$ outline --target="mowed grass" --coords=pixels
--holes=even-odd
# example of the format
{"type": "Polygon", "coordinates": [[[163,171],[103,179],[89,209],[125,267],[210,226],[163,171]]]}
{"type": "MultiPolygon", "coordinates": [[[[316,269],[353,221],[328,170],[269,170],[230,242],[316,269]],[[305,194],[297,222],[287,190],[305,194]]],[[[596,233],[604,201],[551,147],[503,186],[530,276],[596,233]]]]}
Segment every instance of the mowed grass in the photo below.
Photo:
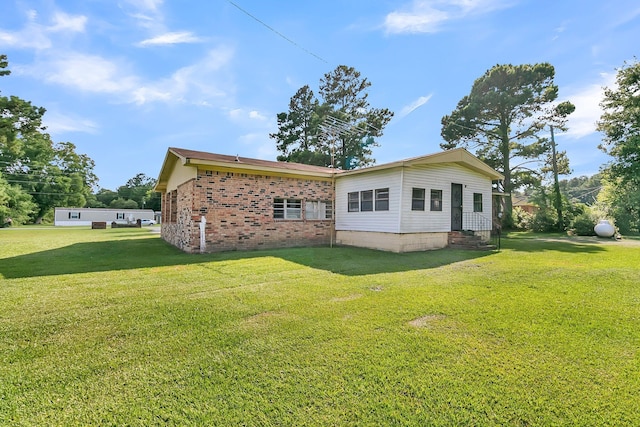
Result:
{"type": "Polygon", "coordinates": [[[308,426],[568,425],[640,425],[640,243],[514,234],[503,240],[500,253],[444,250],[403,255],[351,248],[311,248],[199,255],[183,254],[146,229],[105,230],[16,228],[0,231],[0,425],[127,425],[308,426]]]}

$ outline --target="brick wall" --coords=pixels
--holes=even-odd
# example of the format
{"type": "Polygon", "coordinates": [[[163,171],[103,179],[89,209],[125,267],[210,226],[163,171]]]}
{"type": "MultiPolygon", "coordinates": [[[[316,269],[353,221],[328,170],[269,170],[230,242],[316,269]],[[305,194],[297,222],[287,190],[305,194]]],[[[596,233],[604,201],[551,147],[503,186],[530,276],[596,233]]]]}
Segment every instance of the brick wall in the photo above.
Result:
{"type": "MultiPolygon", "coordinates": [[[[333,201],[333,188],[330,180],[325,181],[199,170],[196,179],[183,184],[178,188],[177,201],[177,217],[175,223],[162,222],[162,238],[185,251],[194,253],[200,251],[200,219],[203,215],[206,219],[205,237],[206,241],[205,250],[208,252],[319,245],[328,245],[331,238],[332,220],[305,220],[304,215],[304,201],[333,201]],[[303,220],[274,219],[273,198],[302,199],[303,220]]],[[[163,213],[165,213],[165,202],[169,197],[168,192],[163,199],[163,213]]]]}

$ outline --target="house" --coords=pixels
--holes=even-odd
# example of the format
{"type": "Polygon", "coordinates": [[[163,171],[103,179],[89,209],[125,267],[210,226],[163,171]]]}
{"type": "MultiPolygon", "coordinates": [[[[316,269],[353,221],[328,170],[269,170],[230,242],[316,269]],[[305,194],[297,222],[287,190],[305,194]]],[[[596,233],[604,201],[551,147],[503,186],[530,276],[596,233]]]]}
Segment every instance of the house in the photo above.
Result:
{"type": "Polygon", "coordinates": [[[527,197],[523,195],[514,194],[512,197],[512,207],[514,208],[518,207],[523,211],[529,214],[535,214],[539,209],[539,207],[533,203],[529,201],[527,197]]]}
{"type": "Polygon", "coordinates": [[[89,226],[94,222],[105,222],[110,223],[114,222],[121,223],[133,223],[140,219],[145,219],[154,220],[154,211],[149,209],[122,209],[100,208],[80,208],[56,207],[54,210],[54,226],[89,226]]]}
{"type": "Polygon", "coordinates": [[[504,177],[462,148],[401,161],[350,171],[293,163],[268,161],[175,148],[168,148],[155,190],[162,193],[162,238],[188,253],[336,244],[366,247],[397,252],[425,250],[446,247],[451,230],[473,230],[487,238],[492,227],[492,182],[504,177]]]}

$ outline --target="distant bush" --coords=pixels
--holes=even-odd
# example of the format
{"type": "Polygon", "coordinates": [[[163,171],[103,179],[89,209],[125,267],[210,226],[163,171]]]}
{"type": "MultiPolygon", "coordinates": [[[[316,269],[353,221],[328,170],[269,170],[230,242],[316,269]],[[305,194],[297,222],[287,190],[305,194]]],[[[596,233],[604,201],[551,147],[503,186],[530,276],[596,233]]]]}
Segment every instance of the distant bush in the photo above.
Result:
{"type": "Polygon", "coordinates": [[[589,213],[584,213],[577,216],[572,223],[571,228],[574,234],[581,236],[595,236],[594,227],[597,223],[589,213]]]}

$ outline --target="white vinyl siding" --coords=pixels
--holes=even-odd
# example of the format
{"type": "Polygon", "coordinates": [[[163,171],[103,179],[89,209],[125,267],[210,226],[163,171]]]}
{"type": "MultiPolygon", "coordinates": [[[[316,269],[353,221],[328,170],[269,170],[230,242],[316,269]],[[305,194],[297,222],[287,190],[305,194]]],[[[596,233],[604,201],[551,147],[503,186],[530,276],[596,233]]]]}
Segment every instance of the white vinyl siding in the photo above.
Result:
{"type": "MultiPolygon", "coordinates": [[[[335,208],[336,230],[369,231],[392,232],[398,232],[399,227],[400,191],[401,176],[400,169],[393,169],[346,176],[342,177],[338,176],[336,180],[336,204],[335,208]],[[349,193],[356,193],[360,196],[362,192],[372,191],[373,210],[362,212],[350,210],[349,193]],[[386,190],[388,188],[388,210],[376,210],[376,190],[386,190]]],[[[382,208],[387,207],[384,201],[384,194],[380,194],[378,206],[382,208]]]]}
{"type": "Polygon", "coordinates": [[[463,184],[463,212],[473,212],[473,193],[481,193],[483,201],[483,212],[479,213],[490,220],[491,209],[490,205],[491,195],[491,181],[488,177],[456,164],[435,164],[407,168],[404,173],[404,187],[403,208],[401,232],[405,233],[412,232],[446,232],[451,230],[451,183],[463,184]],[[425,188],[427,200],[424,211],[412,210],[412,197],[414,188],[425,188]],[[431,190],[442,190],[442,211],[430,211],[431,190]]]}

